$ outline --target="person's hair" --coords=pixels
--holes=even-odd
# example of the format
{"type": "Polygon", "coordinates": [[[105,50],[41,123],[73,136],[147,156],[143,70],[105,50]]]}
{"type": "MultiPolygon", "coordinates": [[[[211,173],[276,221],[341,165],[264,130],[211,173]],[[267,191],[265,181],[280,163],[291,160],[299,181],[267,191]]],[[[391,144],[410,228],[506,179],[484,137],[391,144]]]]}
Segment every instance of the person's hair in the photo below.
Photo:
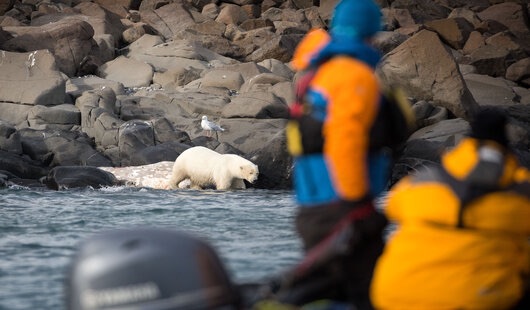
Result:
{"type": "Polygon", "coordinates": [[[507,147],[509,143],[506,131],[506,126],[508,122],[508,117],[505,111],[499,108],[481,108],[474,116],[470,123],[471,129],[470,137],[472,137],[481,140],[491,140],[496,142],[503,146],[507,147]]]}

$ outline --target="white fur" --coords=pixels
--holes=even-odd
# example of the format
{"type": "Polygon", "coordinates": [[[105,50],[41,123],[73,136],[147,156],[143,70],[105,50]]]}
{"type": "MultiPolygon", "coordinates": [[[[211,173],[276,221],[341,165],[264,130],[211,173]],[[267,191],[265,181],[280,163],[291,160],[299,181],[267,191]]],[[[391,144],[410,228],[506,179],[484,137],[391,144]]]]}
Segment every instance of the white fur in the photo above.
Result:
{"type": "Polygon", "coordinates": [[[233,154],[221,154],[202,146],[196,146],[188,149],[181,153],[175,161],[172,171],[172,175],[169,184],[170,188],[174,189],[179,187],[179,183],[185,179],[189,179],[190,183],[187,187],[194,188],[201,188],[214,187],[219,190],[238,189],[245,189],[245,184],[243,180],[253,183],[258,177],[258,166],[243,157],[233,154]]]}

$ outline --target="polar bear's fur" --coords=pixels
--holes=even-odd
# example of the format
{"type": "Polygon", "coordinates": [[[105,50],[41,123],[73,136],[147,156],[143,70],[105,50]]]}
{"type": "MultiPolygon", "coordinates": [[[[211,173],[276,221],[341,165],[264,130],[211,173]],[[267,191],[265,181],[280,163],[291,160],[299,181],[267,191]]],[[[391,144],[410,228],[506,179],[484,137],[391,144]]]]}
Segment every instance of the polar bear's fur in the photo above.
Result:
{"type": "Polygon", "coordinates": [[[169,187],[173,189],[179,188],[179,183],[189,178],[189,188],[200,189],[210,187],[214,187],[219,190],[238,189],[245,189],[245,184],[243,180],[253,183],[258,177],[258,166],[243,157],[233,154],[221,154],[202,146],[196,146],[188,149],[181,153],[177,158],[173,166],[172,173],[169,183],[169,187]]]}

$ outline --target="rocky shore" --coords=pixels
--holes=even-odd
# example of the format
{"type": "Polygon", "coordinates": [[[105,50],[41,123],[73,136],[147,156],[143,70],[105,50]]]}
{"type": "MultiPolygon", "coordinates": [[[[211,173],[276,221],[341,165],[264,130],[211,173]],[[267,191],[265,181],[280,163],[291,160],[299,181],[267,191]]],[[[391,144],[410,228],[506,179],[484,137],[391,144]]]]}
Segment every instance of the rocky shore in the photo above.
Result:
{"type": "MultiPolygon", "coordinates": [[[[29,0],[9,0],[0,2],[0,186],[15,185],[53,188],[117,185],[123,183],[109,168],[141,166],[171,161],[190,146],[205,146],[221,153],[236,153],[259,165],[260,177],[253,187],[268,189],[285,189],[291,187],[292,160],[286,151],[284,129],[289,104],[293,99],[293,83],[297,77],[289,65],[295,47],[309,29],[328,26],[335,1],[295,0],[29,0]],[[227,130],[210,135],[199,126],[203,114],[227,130]]],[[[507,111],[510,116],[509,138],[523,165],[530,167],[530,6],[527,0],[511,1],[487,0],[379,0],[386,23],[375,42],[385,55],[378,72],[382,82],[401,86],[410,97],[417,120],[417,128],[401,151],[393,170],[394,180],[428,162],[437,162],[442,151],[455,145],[468,130],[470,115],[480,106],[494,105],[507,111]]]]}

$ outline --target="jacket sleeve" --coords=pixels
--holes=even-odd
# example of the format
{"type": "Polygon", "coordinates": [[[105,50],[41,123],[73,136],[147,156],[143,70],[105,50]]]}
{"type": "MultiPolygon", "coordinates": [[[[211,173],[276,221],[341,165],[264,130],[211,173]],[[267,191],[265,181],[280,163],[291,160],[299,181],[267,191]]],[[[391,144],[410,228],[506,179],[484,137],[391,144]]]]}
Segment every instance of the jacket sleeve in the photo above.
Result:
{"type": "Polygon", "coordinates": [[[324,98],[327,98],[327,115],[323,126],[324,146],[324,154],[333,184],[339,196],[346,200],[360,200],[369,192],[368,167],[368,161],[369,133],[378,109],[380,95],[378,82],[372,69],[363,63],[348,57],[338,57],[323,64],[313,81],[311,87],[322,93],[324,98]]]}

